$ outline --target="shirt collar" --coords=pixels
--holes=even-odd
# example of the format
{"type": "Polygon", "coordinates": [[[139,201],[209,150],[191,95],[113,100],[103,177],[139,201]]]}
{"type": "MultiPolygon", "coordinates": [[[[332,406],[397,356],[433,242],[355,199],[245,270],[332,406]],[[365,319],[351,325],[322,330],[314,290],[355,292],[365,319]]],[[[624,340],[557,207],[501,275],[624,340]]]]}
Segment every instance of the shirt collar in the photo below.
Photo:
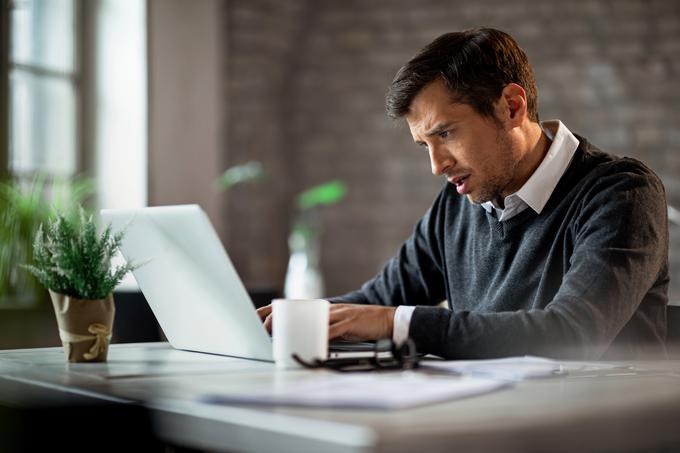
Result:
{"type": "MultiPolygon", "coordinates": [[[[536,170],[519,190],[505,198],[505,207],[510,199],[516,197],[520,199],[534,210],[537,214],[541,213],[557,184],[568,167],[579,144],[578,140],[559,119],[541,122],[541,128],[552,142],[544,158],[536,170]]],[[[489,201],[481,204],[487,212],[492,212],[495,207],[493,202],[489,201]]]]}

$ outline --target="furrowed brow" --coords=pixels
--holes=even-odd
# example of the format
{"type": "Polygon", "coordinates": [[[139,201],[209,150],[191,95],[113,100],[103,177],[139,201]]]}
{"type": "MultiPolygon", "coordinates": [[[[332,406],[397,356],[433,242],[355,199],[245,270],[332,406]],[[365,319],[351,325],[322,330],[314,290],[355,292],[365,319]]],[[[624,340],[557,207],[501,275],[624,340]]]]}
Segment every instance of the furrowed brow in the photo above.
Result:
{"type": "Polygon", "coordinates": [[[437,125],[432,129],[428,132],[426,134],[427,137],[431,137],[437,135],[451,127],[454,123],[453,121],[451,122],[445,123],[441,123],[437,125]]]}

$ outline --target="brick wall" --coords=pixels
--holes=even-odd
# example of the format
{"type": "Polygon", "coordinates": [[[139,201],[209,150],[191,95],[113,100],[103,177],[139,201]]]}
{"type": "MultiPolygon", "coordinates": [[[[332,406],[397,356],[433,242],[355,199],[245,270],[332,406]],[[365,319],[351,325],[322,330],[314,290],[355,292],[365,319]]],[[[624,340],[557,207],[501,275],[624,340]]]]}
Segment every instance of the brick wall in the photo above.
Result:
{"type": "MultiPolygon", "coordinates": [[[[288,253],[286,239],[294,194],[311,185],[337,178],[347,181],[351,192],[341,204],[323,209],[322,263],[329,295],[352,290],[374,274],[394,252],[429,205],[443,181],[430,175],[427,154],[413,145],[405,125],[394,124],[384,116],[384,93],[396,70],[420,48],[444,32],[478,26],[491,26],[507,31],[520,42],[534,65],[539,87],[541,118],[561,118],[568,127],[609,152],[639,157],[660,174],[666,185],[670,202],[680,206],[680,41],[680,2],[660,0],[490,1],[304,1],[244,0],[224,2],[223,36],[226,50],[224,73],[226,113],[224,167],[258,158],[270,172],[266,182],[236,188],[225,197],[226,225],[223,234],[228,250],[247,285],[282,288],[288,253]]],[[[672,228],[673,274],[680,273],[680,227],[672,228]]],[[[680,278],[674,278],[673,299],[680,300],[680,278]]]]}

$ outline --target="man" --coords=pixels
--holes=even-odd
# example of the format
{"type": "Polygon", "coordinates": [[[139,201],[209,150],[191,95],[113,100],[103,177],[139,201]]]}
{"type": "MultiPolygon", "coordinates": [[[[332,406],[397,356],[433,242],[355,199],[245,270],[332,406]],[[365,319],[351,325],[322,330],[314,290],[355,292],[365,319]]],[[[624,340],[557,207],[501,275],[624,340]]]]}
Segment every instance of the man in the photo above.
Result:
{"type": "MultiPolygon", "coordinates": [[[[524,52],[509,35],[494,29],[479,29],[441,35],[399,70],[387,94],[387,115],[405,119],[415,142],[429,154],[433,174],[445,176],[448,181],[395,257],[360,290],[332,300],[329,338],[393,339],[398,343],[411,336],[419,351],[449,358],[481,358],[529,354],[592,359],[641,356],[645,351],[664,354],[668,282],[668,233],[664,187],[658,177],[639,161],[605,154],[557,120],[539,123],[537,94],[533,72],[524,52]],[[446,299],[449,309],[437,306],[446,299]]],[[[272,328],[269,306],[259,310],[267,328],[272,328]]]]}

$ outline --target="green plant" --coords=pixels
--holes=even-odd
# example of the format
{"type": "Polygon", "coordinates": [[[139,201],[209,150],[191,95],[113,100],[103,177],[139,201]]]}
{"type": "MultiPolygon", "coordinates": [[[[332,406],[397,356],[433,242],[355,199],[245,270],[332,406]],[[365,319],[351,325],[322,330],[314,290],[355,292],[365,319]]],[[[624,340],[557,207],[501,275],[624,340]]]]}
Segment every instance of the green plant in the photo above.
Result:
{"type": "Polygon", "coordinates": [[[46,296],[44,290],[33,276],[19,267],[19,263],[33,264],[33,241],[39,226],[60,212],[73,211],[73,207],[80,203],[93,193],[94,183],[91,179],[79,177],[74,179],[60,178],[50,178],[43,174],[39,174],[30,181],[19,181],[13,177],[0,182],[0,257],[0,306],[30,306],[46,296]]]}
{"type": "Polygon", "coordinates": [[[297,209],[293,222],[288,242],[291,254],[285,280],[284,291],[287,298],[317,298],[322,296],[324,292],[323,278],[320,269],[320,238],[321,222],[319,210],[320,206],[336,204],[344,198],[347,192],[347,187],[345,183],[339,180],[334,180],[310,188],[298,194],[295,200],[297,209]]]}
{"type": "Polygon", "coordinates": [[[292,226],[292,232],[309,241],[313,236],[317,234],[320,227],[317,210],[319,206],[336,204],[344,198],[347,192],[347,186],[343,181],[337,180],[333,180],[310,188],[298,194],[296,198],[296,205],[299,211],[295,217],[292,226]]]}
{"type": "Polygon", "coordinates": [[[298,208],[304,211],[320,205],[329,205],[334,204],[343,199],[347,192],[347,188],[345,183],[339,180],[335,180],[315,186],[302,192],[297,196],[296,200],[298,208]]]}
{"type": "Polygon", "coordinates": [[[249,162],[231,167],[213,182],[213,185],[216,189],[225,191],[230,189],[237,185],[251,181],[258,181],[264,179],[265,173],[263,166],[259,161],[250,161],[249,162]]]}
{"type": "Polygon", "coordinates": [[[78,216],[67,216],[60,213],[54,220],[48,221],[46,231],[41,224],[36,235],[33,249],[35,265],[23,265],[46,287],[55,292],[82,299],[104,299],[112,292],[127,272],[137,269],[138,265],[128,263],[111,270],[111,259],[120,245],[124,235],[124,231],[113,234],[109,224],[100,235],[92,215],[87,215],[81,206],[78,216]]]}

